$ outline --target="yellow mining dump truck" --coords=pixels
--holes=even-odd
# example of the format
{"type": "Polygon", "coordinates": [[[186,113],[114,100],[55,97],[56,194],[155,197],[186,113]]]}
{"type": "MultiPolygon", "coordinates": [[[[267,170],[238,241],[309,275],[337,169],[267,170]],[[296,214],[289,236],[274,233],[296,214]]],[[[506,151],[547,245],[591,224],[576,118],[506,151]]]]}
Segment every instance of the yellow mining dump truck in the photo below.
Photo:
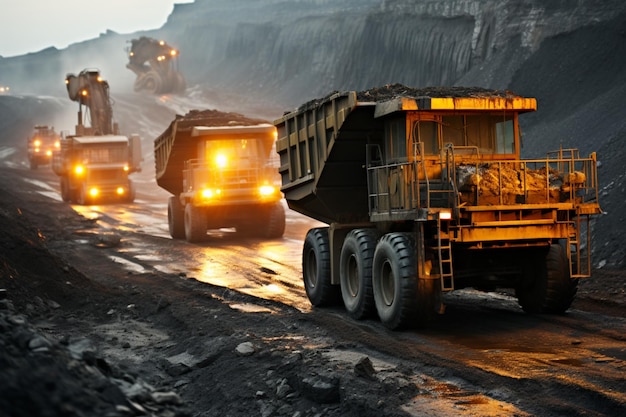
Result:
{"type": "Polygon", "coordinates": [[[27,141],[27,150],[29,163],[32,170],[36,169],[41,165],[47,165],[51,163],[53,153],[60,148],[60,135],[51,127],[44,125],[35,125],[33,132],[27,141]]]}
{"type": "Polygon", "coordinates": [[[168,203],[168,220],[169,232],[173,238],[184,238],[191,243],[205,240],[208,230],[234,227],[239,235],[267,238],[282,237],[285,227],[285,210],[281,202],[280,183],[277,170],[277,159],[274,147],[277,132],[273,125],[262,120],[249,118],[237,113],[226,113],[215,110],[194,110],[183,116],[177,116],[167,129],[155,140],[154,145],[157,184],[172,194],[168,203]]]}
{"type": "Polygon", "coordinates": [[[361,92],[338,93],[308,103],[276,120],[282,189],[290,208],[330,225],[310,230],[305,238],[302,259],[303,277],[307,295],[313,305],[325,305],[341,298],[350,316],[359,319],[376,314],[389,329],[418,325],[443,310],[442,293],[467,287],[485,290],[513,288],[522,308],[529,313],[561,313],[569,308],[577,290],[578,279],[590,276],[590,218],[599,212],[596,154],[582,159],[576,149],[560,149],[541,159],[521,160],[519,114],[536,110],[536,100],[498,91],[470,88],[442,88],[412,89],[398,84],[361,92]]]}

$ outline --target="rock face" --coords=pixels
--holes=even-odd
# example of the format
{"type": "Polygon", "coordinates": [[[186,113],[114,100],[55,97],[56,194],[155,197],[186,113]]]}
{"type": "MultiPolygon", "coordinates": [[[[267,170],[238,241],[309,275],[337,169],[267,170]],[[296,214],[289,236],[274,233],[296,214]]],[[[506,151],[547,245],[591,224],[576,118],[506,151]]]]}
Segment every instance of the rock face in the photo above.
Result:
{"type": "Polygon", "coordinates": [[[604,22],[614,18],[626,9],[624,2],[589,0],[572,3],[559,1],[431,0],[417,2],[408,0],[373,0],[336,2],[312,0],[294,2],[241,0],[237,2],[223,1],[199,2],[189,5],[177,5],[162,31],[181,45],[181,67],[192,72],[190,78],[204,77],[209,84],[228,85],[236,81],[245,88],[270,92],[297,105],[304,98],[309,99],[332,90],[363,89],[394,82],[415,86],[448,85],[477,85],[494,88],[507,88],[516,72],[532,54],[539,50],[547,38],[570,33],[596,22],[604,22]]]}
{"type": "MultiPolygon", "coordinates": [[[[362,89],[393,82],[422,87],[436,85],[475,85],[501,89],[508,88],[517,70],[551,38],[571,34],[589,25],[607,22],[626,11],[626,4],[618,0],[582,0],[575,3],[552,0],[428,0],[417,2],[409,0],[352,0],[339,3],[325,0],[304,0],[289,2],[275,0],[199,1],[176,5],[166,24],[161,29],[145,32],[150,36],[166,39],[181,50],[180,67],[191,84],[204,83],[208,86],[234,89],[251,94],[262,91],[293,106],[333,90],[362,89]]],[[[52,48],[33,54],[0,60],[0,70],[4,75],[12,73],[4,82],[13,85],[13,91],[39,92],[63,89],[62,83],[41,78],[41,72],[60,80],[66,72],[78,71],[88,63],[99,68],[111,80],[112,88],[133,79],[133,74],[125,68],[124,47],[133,36],[108,32],[97,39],[72,45],[61,52],[52,48]],[[32,65],[41,59],[46,65],[32,65]]]]}

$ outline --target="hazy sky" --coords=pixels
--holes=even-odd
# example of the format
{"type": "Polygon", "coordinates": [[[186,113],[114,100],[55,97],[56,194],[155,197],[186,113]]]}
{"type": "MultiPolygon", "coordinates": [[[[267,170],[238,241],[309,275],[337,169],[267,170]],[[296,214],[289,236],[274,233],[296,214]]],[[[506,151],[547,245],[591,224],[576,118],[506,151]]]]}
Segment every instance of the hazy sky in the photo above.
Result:
{"type": "Polygon", "coordinates": [[[175,3],[191,3],[191,0],[14,0],[0,0],[0,56],[7,57],[40,51],[45,48],[52,46],[62,49],[73,43],[98,37],[109,29],[121,34],[144,30],[158,29],[165,23],[175,3]]]}

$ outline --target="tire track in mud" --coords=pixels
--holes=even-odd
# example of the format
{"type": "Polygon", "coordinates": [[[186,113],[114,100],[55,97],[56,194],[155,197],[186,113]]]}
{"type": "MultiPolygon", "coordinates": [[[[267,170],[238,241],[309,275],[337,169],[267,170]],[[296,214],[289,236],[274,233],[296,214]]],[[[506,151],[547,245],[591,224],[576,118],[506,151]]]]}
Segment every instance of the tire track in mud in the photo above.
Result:
{"type": "MultiPolygon", "coordinates": [[[[115,207],[76,207],[85,217],[94,219],[100,226],[98,233],[109,231],[121,234],[119,256],[112,259],[131,271],[140,273],[152,270],[183,276],[214,285],[228,288],[254,296],[280,302],[307,312],[311,308],[304,291],[300,269],[301,250],[299,241],[288,238],[267,241],[238,238],[233,232],[225,231],[209,234],[206,241],[196,244],[173,240],[166,237],[161,233],[146,233],[146,219],[154,221],[155,216],[143,210],[140,217],[142,221],[137,224],[128,220],[128,210],[117,212],[115,207]]],[[[130,215],[134,222],[139,217],[130,215]]]]}

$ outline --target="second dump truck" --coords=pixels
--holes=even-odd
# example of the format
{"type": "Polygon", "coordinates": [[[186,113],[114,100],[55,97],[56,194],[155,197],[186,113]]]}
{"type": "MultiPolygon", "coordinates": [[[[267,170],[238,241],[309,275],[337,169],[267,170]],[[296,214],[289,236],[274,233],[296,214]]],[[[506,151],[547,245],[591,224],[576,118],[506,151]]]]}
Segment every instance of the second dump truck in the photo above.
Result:
{"type": "Polygon", "coordinates": [[[50,164],[54,152],[60,148],[60,136],[53,128],[46,125],[35,125],[33,132],[27,141],[27,150],[30,167],[32,169],[36,169],[41,165],[46,165],[50,164]]]}
{"type": "Polygon", "coordinates": [[[461,87],[418,89],[395,85],[365,91],[338,93],[308,103],[276,120],[282,189],[290,208],[330,225],[309,230],[303,245],[302,270],[306,293],[313,306],[325,305],[341,298],[349,314],[356,319],[376,315],[391,329],[420,325],[443,311],[442,293],[467,287],[483,290],[513,288],[523,310],[532,313],[562,313],[571,306],[580,278],[590,277],[590,218],[599,213],[596,153],[581,158],[576,149],[560,149],[540,159],[520,159],[521,138],[518,116],[536,110],[536,100],[500,91],[461,87]]]}
{"type": "Polygon", "coordinates": [[[172,194],[168,202],[168,223],[170,235],[174,238],[184,238],[190,242],[198,242],[206,239],[208,229],[234,228],[239,235],[266,238],[277,238],[283,235],[285,227],[285,212],[282,202],[274,146],[277,131],[273,125],[262,120],[249,118],[237,113],[226,113],[215,110],[194,110],[183,116],[177,116],[167,129],[155,140],[154,145],[157,184],[172,194]]]}

